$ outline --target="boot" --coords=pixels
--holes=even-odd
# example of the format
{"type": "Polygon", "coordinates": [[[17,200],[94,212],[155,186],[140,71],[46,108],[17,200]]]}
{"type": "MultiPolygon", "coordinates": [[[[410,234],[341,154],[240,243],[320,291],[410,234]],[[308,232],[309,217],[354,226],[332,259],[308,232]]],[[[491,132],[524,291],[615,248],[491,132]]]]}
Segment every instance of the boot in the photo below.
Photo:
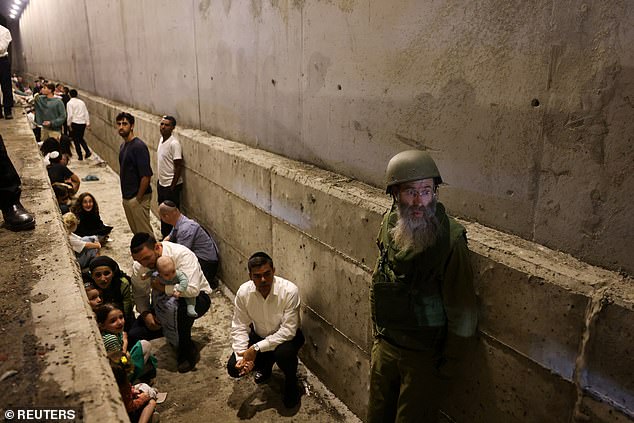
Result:
{"type": "Polygon", "coordinates": [[[9,229],[13,231],[29,230],[35,227],[35,217],[23,207],[19,201],[9,207],[1,209],[5,222],[5,226],[9,229]]]}

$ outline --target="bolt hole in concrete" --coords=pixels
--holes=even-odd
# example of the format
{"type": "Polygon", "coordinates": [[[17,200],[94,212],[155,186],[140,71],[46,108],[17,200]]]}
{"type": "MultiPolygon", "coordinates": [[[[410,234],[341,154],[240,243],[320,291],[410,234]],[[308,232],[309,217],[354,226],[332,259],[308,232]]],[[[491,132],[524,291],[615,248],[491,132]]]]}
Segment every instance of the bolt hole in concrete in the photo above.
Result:
{"type": "Polygon", "coordinates": [[[337,86],[338,90],[342,90],[342,87],[339,83],[337,86]]]}
{"type": "Polygon", "coordinates": [[[276,82],[273,78],[271,81],[272,85],[274,85],[275,87],[276,83],[276,82]]]}
{"type": "Polygon", "coordinates": [[[538,99],[537,98],[533,98],[531,102],[531,106],[535,108],[540,106],[540,103],[538,99]]]}

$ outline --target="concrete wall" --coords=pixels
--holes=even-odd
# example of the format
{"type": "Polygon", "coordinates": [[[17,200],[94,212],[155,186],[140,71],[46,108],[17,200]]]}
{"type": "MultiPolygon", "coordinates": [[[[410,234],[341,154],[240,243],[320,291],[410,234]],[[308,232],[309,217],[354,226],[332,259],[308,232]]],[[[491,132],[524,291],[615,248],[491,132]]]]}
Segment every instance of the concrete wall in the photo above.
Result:
{"type": "MultiPolygon", "coordinates": [[[[246,260],[253,251],[264,249],[272,253],[279,274],[298,283],[302,298],[302,320],[307,342],[301,352],[302,360],[355,413],[364,417],[368,397],[369,351],[372,343],[368,303],[370,272],[376,257],[375,238],[382,215],[390,204],[383,191],[328,171],[192,129],[177,128],[176,134],[182,142],[186,167],[184,209],[212,232],[221,249],[221,278],[233,292],[247,279],[246,260]]],[[[471,352],[465,377],[461,378],[445,410],[456,422],[513,422],[558,423],[571,420],[577,400],[575,374],[579,375],[580,410],[596,422],[634,421],[634,340],[630,323],[634,317],[634,280],[575,260],[570,256],[477,224],[465,222],[469,232],[472,259],[476,270],[481,323],[477,347],[471,352]],[[587,314],[586,307],[601,304],[591,319],[587,314]]],[[[92,129],[88,133],[88,143],[116,169],[120,140],[114,128],[114,116],[123,109],[134,114],[137,120],[134,132],[148,143],[154,164],[160,118],[86,93],[81,93],[91,112],[92,129]]]]}
{"type": "Polygon", "coordinates": [[[634,9],[628,0],[588,1],[503,1],[336,0],[322,1],[284,0],[221,1],[197,0],[177,3],[165,0],[31,0],[20,21],[22,44],[20,67],[155,114],[173,113],[184,125],[312,164],[380,187],[387,158],[405,148],[427,149],[436,159],[448,184],[443,198],[453,213],[568,253],[604,267],[633,273],[634,227],[630,204],[634,191],[632,99],[634,95],[634,9]]]}
{"type": "Polygon", "coordinates": [[[14,233],[3,228],[0,243],[2,250],[2,277],[0,282],[3,297],[14,304],[1,311],[4,319],[0,324],[3,339],[2,358],[3,369],[2,392],[0,403],[2,410],[13,409],[18,420],[17,408],[57,409],[70,406],[78,413],[76,421],[96,423],[101,422],[130,422],[107,359],[102,338],[87,300],[76,258],[69,244],[68,239],[43,161],[25,118],[16,113],[15,120],[2,122],[2,136],[13,163],[21,177],[22,186],[21,203],[36,216],[35,230],[14,233]],[[3,372],[16,369],[18,375],[12,378],[3,372]],[[17,383],[26,386],[25,390],[11,387],[17,383]],[[31,312],[25,313],[20,305],[25,303],[31,312]],[[12,341],[20,346],[7,345],[12,341]]]}

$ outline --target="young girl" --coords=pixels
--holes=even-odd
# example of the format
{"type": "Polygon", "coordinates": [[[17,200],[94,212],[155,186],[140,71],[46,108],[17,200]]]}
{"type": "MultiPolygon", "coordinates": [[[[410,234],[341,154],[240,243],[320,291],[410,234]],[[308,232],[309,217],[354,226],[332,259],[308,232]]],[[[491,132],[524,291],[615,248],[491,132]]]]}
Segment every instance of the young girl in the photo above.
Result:
{"type": "Polygon", "coordinates": [[[64,225],[68,234],[70,244],[76,255],[77,260],[82,270],[88,267],[92,259],[99,255],[99,249],[101,248],[101,244],[97,240],[96,236],[83,237],[83,238],[73,233],[76,229],[78,224],[77,216],[70,212],[63,215],[62,217],[64,225]]]}
{"type": "MultiPolygon", "coordinates": [[[[110,302],[99,307],[95,312],[98,326],[101,332],[105,347],[107,352],[120,351],[126,353],[128,350],[128,341],[127,334],[124,330],[125,319],[122,311],[110,302]]],[[[134,369],[131,379],[133,382],[142,377],[145,381],[154,377],[156,373],[156,360],[151,354],[151,342],[144,340],[140,340],[129,350],[128,359],[132,362],[134,369]]]]}
{"type": "Polygon", "coordinates": [[[84,286],[88,301],[94,313],[102,304],[102,300],[101,295],[97,287],[91,282],[84,282],[84,286]]]}
{"type": "Polygon", "coordinates": [[[76,215],[79,220],[79,224],[77,228],[74,232],[80,236],[89,236],[94,235],[98,237],[100,243],[103,243],[107,241],[109,233],[112,231],[113,227],[104,224],[100,216],[98,203],[92,194],[84,191],[77,199],[71,208],[71,211],[76,215]]]}
{"type": "Polygon", "coordinates": [[[113,351],[108,354],[108,358],[125,407],[131,422],[145,423],[158,421],[158,414],[155,410],[156,406],[156,400],[151,393],[142,392],[132,386],[127,376],[132,369],[132,364],[126,355],[121,351],[113,351]]]}

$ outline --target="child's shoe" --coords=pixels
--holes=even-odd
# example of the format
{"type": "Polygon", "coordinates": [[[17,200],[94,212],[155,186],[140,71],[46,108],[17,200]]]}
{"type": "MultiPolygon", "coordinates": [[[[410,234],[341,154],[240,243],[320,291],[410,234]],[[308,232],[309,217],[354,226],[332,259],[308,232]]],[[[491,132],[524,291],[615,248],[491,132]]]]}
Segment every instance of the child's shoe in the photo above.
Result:
{"type": "Polygon", "coordinates": [[[188,316],[194,318],[198,317],[198,316],[195,310],[195,305],[191,304],[193,305],[187,305],[187,312],[188,316]]]}

